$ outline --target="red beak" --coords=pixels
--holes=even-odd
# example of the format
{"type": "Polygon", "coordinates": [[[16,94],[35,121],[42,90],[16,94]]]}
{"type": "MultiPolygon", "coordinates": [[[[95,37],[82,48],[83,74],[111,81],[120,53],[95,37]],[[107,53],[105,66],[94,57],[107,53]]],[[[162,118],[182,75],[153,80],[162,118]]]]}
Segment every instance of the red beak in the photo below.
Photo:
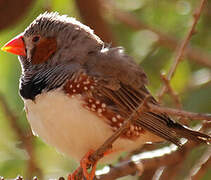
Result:
{"type": "Polygon", "coordinates": [[[13,39],[4,45],[1,49],[3,51],[15,54],[17,55],[26,56],[25,45],[24,46],[23,36],[21,35],[16,36],[14,39],[13,39]]]}

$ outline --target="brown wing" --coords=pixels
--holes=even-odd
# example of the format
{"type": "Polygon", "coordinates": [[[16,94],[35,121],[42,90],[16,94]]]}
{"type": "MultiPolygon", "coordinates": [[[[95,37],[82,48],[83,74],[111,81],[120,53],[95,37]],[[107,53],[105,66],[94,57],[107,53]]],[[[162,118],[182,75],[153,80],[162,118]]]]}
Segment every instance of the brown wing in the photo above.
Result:
{"type": "MultiPolygon", "coordinates": [[[[168,117],[168,115],[162,113],[158,114],[151,111],[143,111],[138,118],[133,120],[135,125],[140,126],[162,138],[167,140],[179,146],[181,145],[180,138],[183,137],[193,141],[209,143],[211,142],[211,137],[207,135],[190,129],[174,121],[168,117]]],[[[126,113],[128,118],[134,110],[141,104],[146,97],[150,95],[147,89],[143,85],[138,91],[129,86],[121,83],[120,88],[116,91],[106,88],[107,87],[98,86],[98,91],[102,94],[105,99],[109,99],[111,101],[110,104],[113,104],[114,108],[120,112],[127,112],[123,114],[125,115],[126,113]]],[[[156,100],[151,96],[150,101],[153,103],[157,104],[156,100]]]]}
{"type": "MultiPolygon", "coordinates": [[[[120,53],[118,49],[110,49],[107,53],[99,54],[89,58],[85,65],[85,68],[88,75],[97,79],[97,85],[95,90],[92,94],[102,101],[107,102],[112,110],[117,112],[126,118],[128,118],[131,114],[143,101],[147,96],[151,96],[150,102],[157,104],[156,100],[153,98],[145,87],[147,80],[146,76],[142,69],[136,64],[134,62],[131,57],[129,57],[123,53],[120,53]],[[99,93],[102,96],[98,96],[99,93]]],[[[207,135],[192,130],[174,121],[168,117],[168,115],[160,113],[160,114],[149,111],[146,111],[141,113],[141,114],[138,118],[133,120],[136,125],[142,127],[158,136],[163,138],[177,145],[180,145],[180,137],[184,137],[191,140],[208,143],[211,139],[211,137],[207,135]]]]}

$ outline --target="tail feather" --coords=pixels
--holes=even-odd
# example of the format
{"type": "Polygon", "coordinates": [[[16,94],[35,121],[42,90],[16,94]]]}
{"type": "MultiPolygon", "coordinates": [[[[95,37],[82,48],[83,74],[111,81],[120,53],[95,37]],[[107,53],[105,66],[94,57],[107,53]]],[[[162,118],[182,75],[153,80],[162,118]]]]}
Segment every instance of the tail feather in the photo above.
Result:
{"type": "Polygon", "coordinates": [[[183,145],[180,142],[180,138],[186,138],[186,139],[201,143],[211,144],[211,136],[205,134],[197,131],[195,131],[174,121],[164,114],[156,114],[152,112],[148,112],[141,114],[140,118],[136,121],[136,124],[139,125],[155,134],[179,146],[183,145]]]}
{"type": "Polygon", "coordinates": [[[171,127],[174,129],[176,133],[182,137],[186,138],[186,139],[201,143],[211,144],[211,136],[205,134],[197,131],[195,131],[189,128],[178,123],[176,123],[171,127]]]}

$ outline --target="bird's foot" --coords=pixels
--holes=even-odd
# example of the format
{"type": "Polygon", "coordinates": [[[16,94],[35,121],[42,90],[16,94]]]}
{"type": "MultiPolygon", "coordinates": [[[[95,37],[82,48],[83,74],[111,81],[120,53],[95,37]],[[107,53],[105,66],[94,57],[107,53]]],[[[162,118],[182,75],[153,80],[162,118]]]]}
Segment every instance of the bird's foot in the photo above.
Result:
{"type": "Polygon", "coordinates": [[[81,159],[80,163],[81,167],[83,170],[83,174],[86,179],[87,180],[93,180],[95,176],[96,166],[97,166],[97,162],[94,162],[94,165],[89,159],[90,155],[92,155],[94,151],[95,150],[90,150],[90,151],[86,153],[84,157],[81,159]],[[86,170],[89,169],[90,169],[91,167],[91,171],[90,173],[86,170]]]}
{"type": "MultiPolygon", "coordinates": [[[[79,171],[79,168],[81,167],[77,168],[72,174],[69,174],[67,180],[77,180],[77,175],[79,171]]],[[[78,178],[78,180],[79,180],[79,179],[78,178]]]]}
{"type": "Polygon", "coordinates": [[[95,174],[97,162],[94,163],[89,160],[90,155],[92,155],[94,151],[95,150],[90,150],[90,151],[86,153],[84,157],[81,159],[80,163],[80,167],[76,169],[73,173],[68,176],[68,180],[80,180],[84,179],[81,177],[84,176],[86,180],[93,180],[95,176],[95,174]],[[83,176],[82,174],[80,177],[79,172],[81,167],[82,169],[83,176]],[[88,173],[88,169],[91,169],[90,173],[89,171],[88,173]]]}

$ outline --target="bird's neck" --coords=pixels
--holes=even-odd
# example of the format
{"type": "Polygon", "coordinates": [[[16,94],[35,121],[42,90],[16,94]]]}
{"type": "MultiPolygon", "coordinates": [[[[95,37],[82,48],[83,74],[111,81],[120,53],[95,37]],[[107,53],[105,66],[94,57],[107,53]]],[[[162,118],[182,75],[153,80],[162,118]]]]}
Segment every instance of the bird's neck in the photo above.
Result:
{"type": "Polygon", "coordinates": [[[73,64],[69,64],[71,65],[60,65],[49,67],[45,65],[41,66],[33,67],[27,67],[27,69],[23,68],[23,72],[21,77],[20,80],[20,86],[19,91],[22,98],[34,100],[36,96],[40,94],[45,91],[49,91],[58,88],[62,87],[65,83],[71,76],[71,75],[79,69],[79,65],[73,64]]]}

